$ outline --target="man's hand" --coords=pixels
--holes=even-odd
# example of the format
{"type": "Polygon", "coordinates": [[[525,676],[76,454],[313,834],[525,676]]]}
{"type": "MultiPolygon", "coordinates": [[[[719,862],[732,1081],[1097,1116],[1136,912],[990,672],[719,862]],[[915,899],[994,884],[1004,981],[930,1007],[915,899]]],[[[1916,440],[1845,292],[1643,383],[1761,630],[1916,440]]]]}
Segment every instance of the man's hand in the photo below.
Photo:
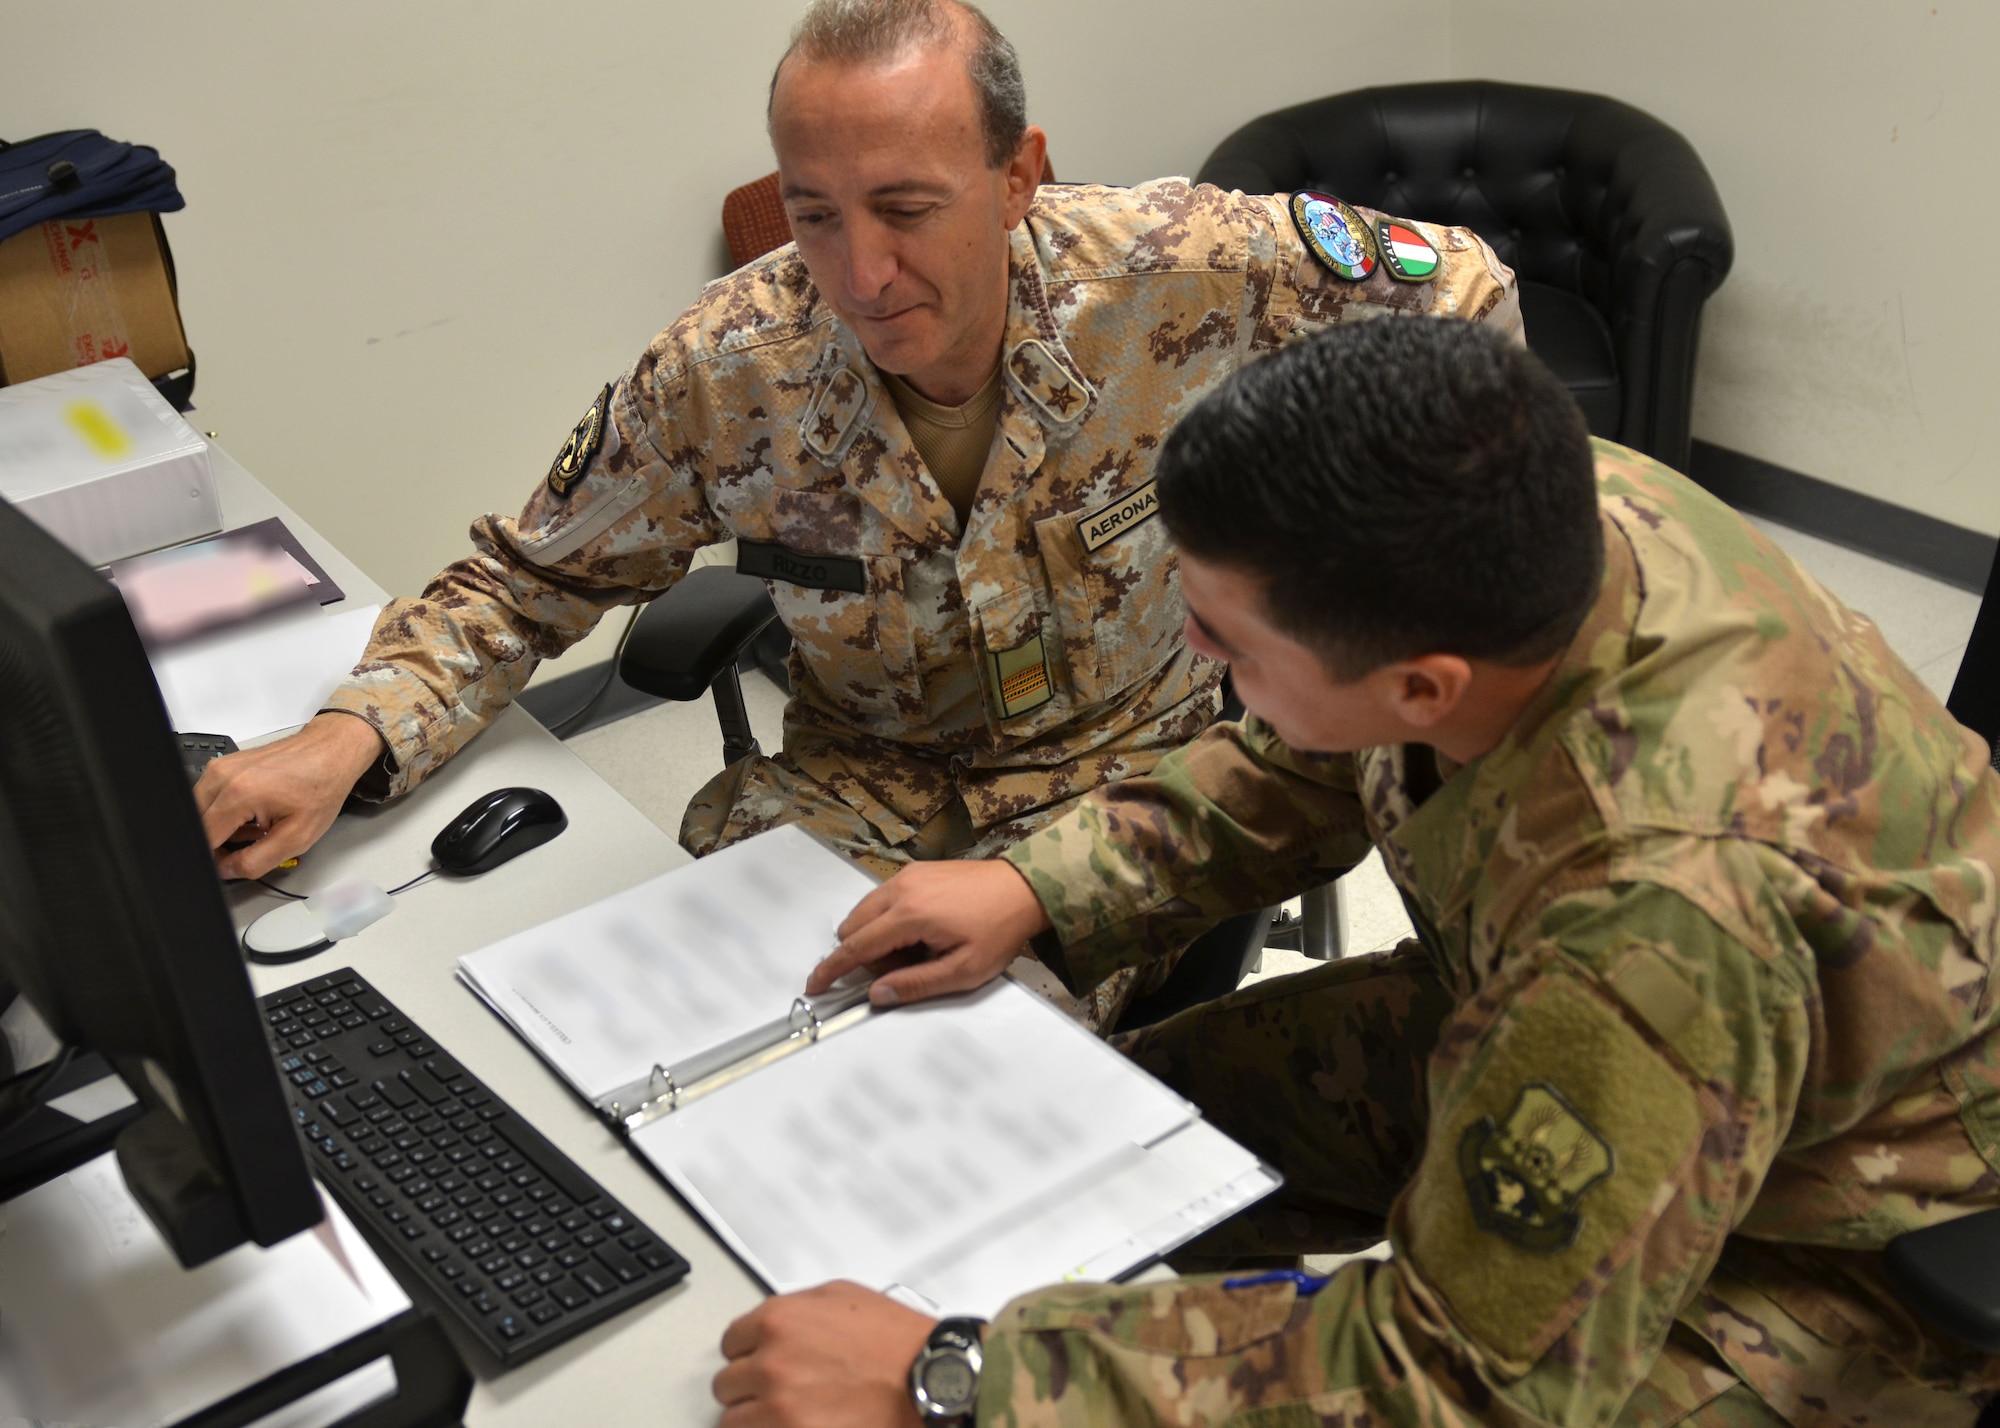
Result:
{"type": "Polygon", "coordinates": [[[805,989],[811,996],[827,990],[838,978],[858,966],[875,964],[901,951],[928,953],[931,959],[879,977],[870,989],[871,1002],[886,1007],[977,988],[1000,974],[1024,950],[1028,939],[1051,924],[1025,879],[1005,860],[916,863],[902,869],[860,902],[838,929],[842,942],[810,975],[805,989]]]}
{"type": "Polygon", "coordinates": [[[193,792],[212,848],[218,850],[217,868],[224,878],[258,878],[312,846],[327,831],[356,782],[382,754],[386,745],[373,727],[361,719],[340,713],[321,713],[291,738],[209,762],[193,792]],[[249,846],[226,854],[219,851],[229,842],[249,842],[249,846]]]}
{"type": "Polygon", "coordinates": [[[728,1326],[720,1344],[727,1363],[712,1382],[714,1397],[725,1406],[720,1428],[914,1428],[919,1422],[908,1388],[908,1372],[937,1321],[850,1282],[835,1282],[802,1292],[772,1298],[728,1326]]]}

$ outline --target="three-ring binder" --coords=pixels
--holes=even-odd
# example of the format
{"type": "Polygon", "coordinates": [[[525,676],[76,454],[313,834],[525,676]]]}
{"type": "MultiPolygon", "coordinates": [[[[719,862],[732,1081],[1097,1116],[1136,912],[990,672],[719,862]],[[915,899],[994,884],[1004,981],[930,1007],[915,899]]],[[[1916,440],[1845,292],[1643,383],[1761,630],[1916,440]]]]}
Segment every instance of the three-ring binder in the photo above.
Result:
{"type": "Polygon", "coordinates": [[[627,1135],[750,1072],[859,1022],[871,1013],[865,983],[819,999],[796,997],[785,1017],[734,1039],[676,1068],[654,1063],[647,1077],[611,1093],[595,1104],[602,1118],[627,1135]]]}

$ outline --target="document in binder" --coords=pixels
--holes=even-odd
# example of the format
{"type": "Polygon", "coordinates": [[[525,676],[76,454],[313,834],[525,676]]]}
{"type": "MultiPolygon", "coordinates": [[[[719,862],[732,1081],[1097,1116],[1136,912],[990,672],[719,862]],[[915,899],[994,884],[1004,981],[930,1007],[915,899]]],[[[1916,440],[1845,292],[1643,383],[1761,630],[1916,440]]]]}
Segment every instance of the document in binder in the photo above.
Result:
{"type": "Polygon", "coordinates": [[[1110,1280],[1144,1264],[1278,1187],[1278,1175],[1200,1119],[1197,1109],[1033,994],[1005,979],[966,995],[875,1014],[858,984],[809,1000],[798,995],[807,973],[836,943],[835,927],[874,883],[865,873],[794,826],[775,830],[460,959],[459,976],[670,1180],[742,1259],[778,1292],[847,1277],[931,1312],[991,1315],[1018,1292],[1063,1279],[1110,1280]]]}

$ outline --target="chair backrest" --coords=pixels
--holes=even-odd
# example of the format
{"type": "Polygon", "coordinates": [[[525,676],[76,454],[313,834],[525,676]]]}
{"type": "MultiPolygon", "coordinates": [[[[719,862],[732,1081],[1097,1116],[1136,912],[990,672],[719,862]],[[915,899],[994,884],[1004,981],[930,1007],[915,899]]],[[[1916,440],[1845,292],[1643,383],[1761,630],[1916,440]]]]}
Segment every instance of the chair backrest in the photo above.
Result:
{"type": "MultiPolygon", "coordinates": [[[[740,267],[790,242],[792,237],[780,198],[777,173],[773,172],[728,193],[722,204],[722,226],[733,263],[740,267]]],[[[1053,183],[1055,179],[1052,167],[1045,158],[1041,183],[1053,183]]]]}
{"type": "Polygon", "coordinates": [[[1701,305],[1726,274],[1733,256],[1732,234],[1718,192],[1696,152],[1678,132],[1643,111],[1605,96],[1488,81],[1457,81],[1355,90],[1262,115],[1223,140],[1199,171],[1199,181],[1258,194],[1318,189],[1384,212],[1470,228],[1486,239],[1523,282],[1574,295],[1598,313],[1608,333],[1625,400],[1614,430],[1605,433],[1678,466],[1687,460],[1689,397],[1701,305]]]}

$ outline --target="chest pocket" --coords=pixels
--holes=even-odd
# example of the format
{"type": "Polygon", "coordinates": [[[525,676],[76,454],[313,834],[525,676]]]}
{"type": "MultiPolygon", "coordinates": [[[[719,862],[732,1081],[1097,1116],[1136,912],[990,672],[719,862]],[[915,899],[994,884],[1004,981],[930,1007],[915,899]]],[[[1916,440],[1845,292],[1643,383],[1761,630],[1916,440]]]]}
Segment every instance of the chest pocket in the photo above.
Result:
{"type": "Polygon", "coordinates": [[[1077,701],[1081,707],[1107,701],[1161,668],[1180,645],[1185,615],[1174,550],[1164,522],[1158,517],[1152,481],[1109,503],[1038,521],[1035,528],[1049,576],[1077,701]]]}
{"type": "Polygon", "coordinates": [[[975,658],[979,664],[989,726],[1007,741],[1030,738],[1067,721],[1076,707],[1067,687],[1060,629],[1038,604],[1034,589],[1023,586],[974,601],[977,615],[975,658]]]}
{"type": "Polygon", "coordinates": [[[863,719],[888,734],[903,724],[923,725],[928,714],[910,610],[904,587],[905,561],[872,538],[858,499],[847,495],[786,492],[772,504],[762,531],[739,530],[738,570],[764,578],[780,618],[793,639],[795,653],[822,698],[838,712],[863,719]]]}

